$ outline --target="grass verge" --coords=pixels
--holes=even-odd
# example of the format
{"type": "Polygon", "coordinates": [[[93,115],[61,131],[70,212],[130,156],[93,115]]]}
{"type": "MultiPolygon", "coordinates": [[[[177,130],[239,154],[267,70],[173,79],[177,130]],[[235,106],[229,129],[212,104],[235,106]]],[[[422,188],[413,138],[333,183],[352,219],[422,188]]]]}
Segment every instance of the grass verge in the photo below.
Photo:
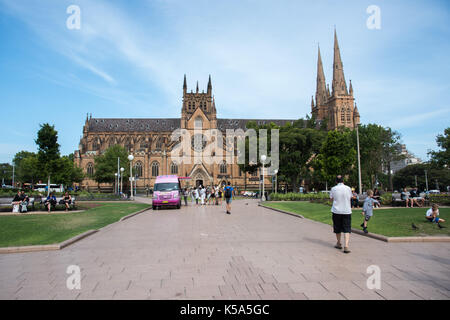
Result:
{"type": "MultiPolygon", "coordinates": [[[[425,214],[428,208],[423,208],[410,208],[374,209],[374,213],[368,225],[369,232],[391,237],[418,236],[450,236],[450,230],[447,226],[450,218],[450,208],[440,208],[440,217],[446,220],[442,225],[448,228],[439,229],[437,225],[429,222],[425,218],[425,214]],[[414,231],[411,224],[414,223],[419,229],[414,231]]],[[[306,218],[331,225],[332,223],[330,207],[322,204],[311,203],[306,201],[283,201],[281,202],[264,202],[266,206],[302,215],[306,218]]],[[[356,229],[362,229],[359,225],[363,222],[362,209],[354,209],[352,215],[352,227],[356,229]]]]}
{"type": "Polygon", "coordinates": [[[38,245],[53,244],[61,242],[82,233],[92,229],[98,229],[115,222],[125,216],[151,206],[140,203],[103,203],[90,206],[88,203],[79,206],[81,207],[86,206],[86,211],[77,213],[41,215],[0,216],[0,247],[38,245]]]}

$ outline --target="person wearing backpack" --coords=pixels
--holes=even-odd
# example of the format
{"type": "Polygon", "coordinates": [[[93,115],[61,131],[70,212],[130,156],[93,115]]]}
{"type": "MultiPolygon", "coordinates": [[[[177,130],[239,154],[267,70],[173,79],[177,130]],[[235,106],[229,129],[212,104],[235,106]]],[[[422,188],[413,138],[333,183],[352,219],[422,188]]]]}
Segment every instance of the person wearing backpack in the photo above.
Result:
{"type": "Polygon", "coordinates": [[[224,189],[224,194],[226,202],[226,212],[227,214],[231,214],[231,204],[234,190],[232,186],[231,188],[231,184],[229,181],[224,189]]]}

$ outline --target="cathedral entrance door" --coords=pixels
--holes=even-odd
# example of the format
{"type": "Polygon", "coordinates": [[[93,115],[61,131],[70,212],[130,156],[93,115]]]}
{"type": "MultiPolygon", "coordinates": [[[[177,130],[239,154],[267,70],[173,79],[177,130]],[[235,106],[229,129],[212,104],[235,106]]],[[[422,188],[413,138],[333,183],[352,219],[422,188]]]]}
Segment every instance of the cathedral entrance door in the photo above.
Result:
{"type": "Polygon", "coordinates": [[[203,181],[204,180],[199,180],[201,179],[197,180],[196,181],[196,187],[198,187],[200,185],[204,186],[203,181]]]}

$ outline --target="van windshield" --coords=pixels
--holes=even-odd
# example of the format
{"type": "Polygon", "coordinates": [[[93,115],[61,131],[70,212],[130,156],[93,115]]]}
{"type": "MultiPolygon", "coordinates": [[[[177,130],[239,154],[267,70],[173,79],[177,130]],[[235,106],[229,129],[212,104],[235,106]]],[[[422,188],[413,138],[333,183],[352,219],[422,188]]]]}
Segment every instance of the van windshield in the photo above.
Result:
{"type": "Polygon", "coordinates": [[[177,183],[159,183],[154,185],[154,191],[172,191],[179,190],[179,184],[177,183]]]}

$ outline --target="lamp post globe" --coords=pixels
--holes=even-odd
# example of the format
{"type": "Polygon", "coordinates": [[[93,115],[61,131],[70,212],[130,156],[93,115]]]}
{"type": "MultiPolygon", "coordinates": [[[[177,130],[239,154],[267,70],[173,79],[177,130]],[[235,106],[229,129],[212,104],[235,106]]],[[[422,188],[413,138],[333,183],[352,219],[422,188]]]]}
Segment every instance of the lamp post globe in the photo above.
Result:
{"type": "Polygon", "coordinates": [[[265,180],[264,173],[265,175],[264,171],[264,168],[265,162],[267,158],[264,154],[260,156],[261,161],[263,165],[262,172],[263,177],[262,182],[262,194],[261,201],[265,201],[266,200],[265,197],[264,180],[265,180]]]}
{"type": "Polygon", "coordinates": [[[123,173],[125,170],[122,166],[120,169],[120,194],[122,194],[123,190],[123,173]]]}
{"type": "Polygon", "coordinates": [[[132,169],[132,162],[134,159],[134,157],[131,153],[128,157],[128,159],[130,162],[130,196],[132,200],[133,198],[133,183],[132,176],[133,178],[132,169]]]}

